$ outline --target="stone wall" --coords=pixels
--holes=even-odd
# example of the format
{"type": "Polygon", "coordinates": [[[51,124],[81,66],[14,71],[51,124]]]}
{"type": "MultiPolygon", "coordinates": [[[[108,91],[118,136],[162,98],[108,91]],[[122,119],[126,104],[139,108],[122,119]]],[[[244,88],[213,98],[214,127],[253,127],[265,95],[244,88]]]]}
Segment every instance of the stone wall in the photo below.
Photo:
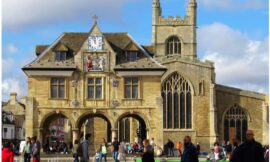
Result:
{"type": "Polygon", "coordinates": [[[245,112],[248,117],[248,129],[252,129],[254,131],[256,140],[260,141],[258,142],[263,142],[263,136],[264,132],[268,131],[268,129],[264,129],[263,126],[263,120],[265,113],[263,113],[263,108],[264,110],[263,104],[265,100],[265,95],[259,93],[241,90],[239,89],[227,87],[219,85],[217,85],[217,97],[216,95],[217,101],[217,109],[218,119],[217,123],[219,123],[218,126],[218,130],[219,138],[222,142],[224,138],[223,126],[224,120],[224,115],[227,111],[227,110],[235,105],[239,105],[245,112]]]}

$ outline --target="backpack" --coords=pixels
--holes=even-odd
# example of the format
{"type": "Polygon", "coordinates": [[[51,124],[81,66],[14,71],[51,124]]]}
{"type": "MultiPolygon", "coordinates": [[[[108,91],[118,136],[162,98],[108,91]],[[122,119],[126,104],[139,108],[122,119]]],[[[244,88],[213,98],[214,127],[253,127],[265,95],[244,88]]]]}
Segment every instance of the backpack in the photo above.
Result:
{"type": "Polygon", "coordinates": [[[77,151],[77,155],[81,157],[83,156],[83,147],[82,149],[83,142],[79,143],[79,145],[77,151]]]}

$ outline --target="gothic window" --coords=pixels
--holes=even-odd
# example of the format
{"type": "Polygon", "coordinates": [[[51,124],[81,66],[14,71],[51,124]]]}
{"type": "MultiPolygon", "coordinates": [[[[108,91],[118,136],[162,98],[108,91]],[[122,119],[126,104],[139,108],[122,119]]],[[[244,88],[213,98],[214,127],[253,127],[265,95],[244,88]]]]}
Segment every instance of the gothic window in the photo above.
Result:
{"type": "Polygon", "coordinates": [[[51,98],[60,99],[66,98],[65,97],[65,79],[63,78],[52,78],[51,81],[51,98]]]}
{"type": "Polygon", "coordinates": [[[179,37],[173,36],[171,37],[167,40],[166,47],[166,52],[167,56],[169,54],[181,54],[181,43],[179,39],[177,38],[179,37]]]}
{"type": "Polygon", "coordinates": [[[238,136],[242,141],[245,140],[245,132],[246,132],[248,128],[247,121],[247,116],[243,110],[243,109],[236,105],[235,105],[226,112],[224,120],[224,140],[228,141],[229,140],[230,140],[235,137],[233,136],[238,136]]]}
{"type": "Polygon", "coordinates": [[[88,95],[87,98],[90,99],[102,99],[102,78],[98,77],[99,78],[88,78],[87,89],[88,93],[86,94],[88,95]]]}
{"type": "Polygon", "coordinates": [[[124,98],[129,99],[137,99],[139,96],[139,78],[137,77],[131,77],[129,78],[125,78],[124,81],[124,98]]]}
{"type": "Polygon", "coordinates": [[[192,127],[192,99],[191,88],[187,80],[177,73],[175,73],[172,75],[163,83],[162,88],[163,108],[163,127],[166,129],[191,129],[192,127]]]}

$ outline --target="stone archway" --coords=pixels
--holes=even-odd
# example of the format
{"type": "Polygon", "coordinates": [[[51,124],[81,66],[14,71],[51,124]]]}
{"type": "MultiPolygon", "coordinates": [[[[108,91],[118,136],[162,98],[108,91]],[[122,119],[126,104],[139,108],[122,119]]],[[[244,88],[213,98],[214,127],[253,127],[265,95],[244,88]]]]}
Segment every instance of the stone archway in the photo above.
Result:
{"type": "Polygon", "coordinates": [[[39,137],[41,142],[42,142],[42,147],[46,140],[48,140],[50,148],[55,146],[60,145],[61,142],[65,142],[68,147],[73,138],[72,135],[72,128],[74,128],[74,121],[67,116],[64,112],[56,112],[54,111],[47,114],[41,119],[40,124],[40,133],[39,137]]]}
{"type": "Polygon", "coordinates": [[[109,116],[102,112],[99,112],[99,111],[95,113],[91,112],[87,112],[81,115],[77,120],[75,124],[78,129],[78,134],[79,134],[78,138],[81,139],[83,138],[83,135],[87,134],[91,134],[90,139],[90,149],[94,150],[98,149],[98,148],[101,143],[103,138],[104,138],[108,141],[111,141],[111,136],[112,138],[111,132],[112,124],[112,120],[109,116]]]}
{"type": "Polygon", "coordinates": [[[115,123],[114,127],[116,132],[115,133],[115,137],[118,137],[118,140],[121,141],[126,140],[126,142],[143,142],[141,141],[148,138],[148,133],[149,123],[146,117],[143,115],[139,113],[134,113],[126,112],[119,116],[115,123]]]}

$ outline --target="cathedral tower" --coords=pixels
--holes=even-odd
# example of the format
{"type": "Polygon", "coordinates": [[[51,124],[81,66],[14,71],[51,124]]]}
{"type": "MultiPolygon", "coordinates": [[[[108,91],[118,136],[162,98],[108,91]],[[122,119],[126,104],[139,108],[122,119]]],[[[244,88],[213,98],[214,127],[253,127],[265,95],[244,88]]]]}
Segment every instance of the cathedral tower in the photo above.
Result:
{"type": "Polygon", "coordinates": [[[152,43],[155,47],[155,57],[157,58],[166,56],[178,56],[182,58],[187,58],[192,60],[197,57],[197,53],[196,48],[197,48],[196,33],[196,13],[197,5],[196,0],[189,0],[189,2],[186,10],[186,14],[183,18],[179,16],[173,17],[169,16],[167,19],[162,16],[162,11],[160,3],[160,0],[153,0],[152,3],[152,43]]]}

